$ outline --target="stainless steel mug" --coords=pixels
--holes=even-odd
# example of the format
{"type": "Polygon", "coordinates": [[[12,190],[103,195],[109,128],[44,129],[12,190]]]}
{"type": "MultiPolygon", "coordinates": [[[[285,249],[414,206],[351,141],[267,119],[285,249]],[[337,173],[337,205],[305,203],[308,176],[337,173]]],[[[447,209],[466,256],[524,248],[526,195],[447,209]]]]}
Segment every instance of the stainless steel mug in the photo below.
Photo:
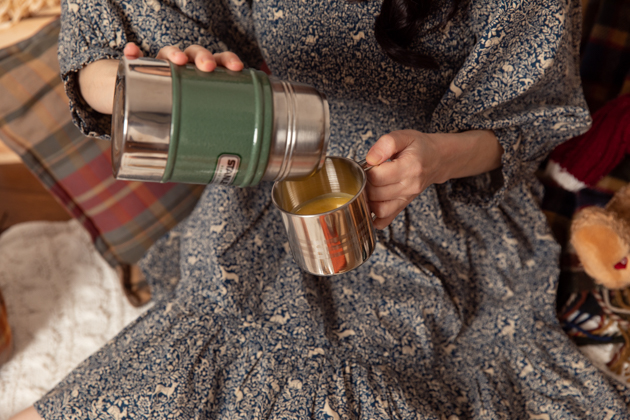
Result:
{"type": "Polygon", "coordinates": [[[326,276],[345,273],[361,265],[372,255],[376,242],[372,216],[369,208],[365,189],[367,178],[365,173],[368,167],[349,159],[340,157],[327,157],[322,168],[311,177],[298,181],[288,180],[276,182],[272,189],[272,199],[274,204],[281,212],[291,251],[296,262],[304,270],[312,274],[326,276]],[[341,206],[328,210],[328,204],[332,207],[341,206]],[[308,207],[311,211],[301,211],[308,207]]]}
{"type": "Polygon", "coordinates": [[[326,97],[311,86],[279,80],[260,71],[250,69],[234,72],[221,68],[209,73],[200,71],[193,65],[178,66],[163,60],[144,58],[132,60],[122,58],[118,67],[112,119],[112,163],[114,175],[117,179],[205,184],[214,183],[244,187],[254,185],[262,181],[274,181],[307,177],[322,167],[325,158],[329,134],[329,112],[326,97]]]}

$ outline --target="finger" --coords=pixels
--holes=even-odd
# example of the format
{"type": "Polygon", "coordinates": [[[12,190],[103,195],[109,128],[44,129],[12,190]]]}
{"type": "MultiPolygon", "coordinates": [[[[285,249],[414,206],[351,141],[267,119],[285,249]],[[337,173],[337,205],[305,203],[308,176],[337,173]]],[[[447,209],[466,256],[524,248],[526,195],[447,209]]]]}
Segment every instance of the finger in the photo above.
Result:
{"type": "Polygon", "coordinates": [[[403,183],[397,183],[379,187],[373,185],[368,182],[366,190],[368,196],[368,200],[374,202],[388,201],[393,200],[399,198],[403,199],[407,199],[412,195],[407,192],[408,187],[403,183]]]}
{"type": "Polygon", "coordinates": [[[410,136],[406,135],[400,131],[396,131],[382,136],[372,147],[366,156],[367,163],[374,166],[379,165],[389,159],[390,159],[410,145],[414,139],[410,136]]]}
{"type": "Polygon", "coordinates": [[[212,71],[218,66],[213,54],[210,51],[203,47],[199,45],[192,45],[186,48],[184,52],[188,57],[189,62],[194,62],[197,68],[202,71],[208,72],[212,71]]]}
{"type": "Polygon", "coordinates": [[[234,71],[241,71],[244,67],[244,65],[238,56],[235,53],[227,51],[229,52],[225,52],[214,54],[214,57],[217,63],[217,65],[222,66],[234,71]]]}
{"type": "Polygon", "coordinates": [[[177,65],[185,65],[188,61],[188,56],[183,52],[176,46],[168,46],[161,49],[157,54],[156,58],[170,61],[177,65]]]}
{"type": "Polygon", "coordinates": [[[372,168],[367,173],[368,182],[374,186],[385,186],[399,183],[404,179],[411,176],[411,168],[408,168],[405,162],[393,161],[386,161],[372,168]]]}
{"type": "Polygon", "coordinates": [[[402,198],[396,198],[396,199],[385,201],[370,201],[369,206],[371,210],[376,216],[378,218],[384,219],[396,214],[403,210],[408,204],[410,200],[402,198]]]}
{"type": "Polygon", "coordinates": [[[384,218],[378,218],[374,219],[373,224],[375,228],[376,229],[381,230],[385,228],[390,225],[392,221],[393,221],[398,214],[397,212],[397,214],[390,216],[392,217],[384,218]]]}
{"type": "Polygon", "coordinates": [[[375,202],[370,202],[369,205],[371,210],[376,216],[373,223],[376,229],[382,229],[389,225],[403,209],[407,206],[409,202],[405,200],[389,200],[391,201],[375,202]]]}
{"type": "Polygon", "coordinates": [[[131,42],[126,44],[124,48],[123,53],[127,58],[132,59],[136,59],[144,56],[143,52],[140,49],[135,43],[131,42]]]}

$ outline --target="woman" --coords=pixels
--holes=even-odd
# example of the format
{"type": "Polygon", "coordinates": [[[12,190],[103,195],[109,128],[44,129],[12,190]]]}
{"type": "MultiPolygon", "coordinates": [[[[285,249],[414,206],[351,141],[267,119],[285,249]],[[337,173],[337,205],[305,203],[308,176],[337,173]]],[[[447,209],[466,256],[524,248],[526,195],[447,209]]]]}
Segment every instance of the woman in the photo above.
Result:
{"type": "Polygon", "coordinates": [[[108,135],[114,60],[124,54],[158,56],[181,64],[190,60],[206,72],[219,65],[236,70],[266,64],[278,78],[311,84],[327,95],[331,114],[330,155],[362,159],[379,166],[370,171],[368,194],[379,232],[377,250],[362,267],[343,275],[323,279],[301,273],[285,247],[286,240],[280,216],[271,206],[269,183],[246,189],[209,185],[192,216],[153,247],[141,263],[158,299],[154,307],[81,365],[22,416],[36,418],[324,418],[587,418],[607,415],[627,418],[630,392],[617,388],[583,357],[558,326],[554,308],[559,250],[539,206],[542,191],[533,173],[554,146],[588,129],[589,118],[579,84],[577,61],[580,15],[579,2],[533,0],[526,2],[480,1],[460,2],[455,9],[448,0],[436,0],[425,11],[414,1],[262,0],[253,2],[148,1],[130,0],[121,3],[65,2],[59,58],[76,122],[87,134],[108,135]]]}

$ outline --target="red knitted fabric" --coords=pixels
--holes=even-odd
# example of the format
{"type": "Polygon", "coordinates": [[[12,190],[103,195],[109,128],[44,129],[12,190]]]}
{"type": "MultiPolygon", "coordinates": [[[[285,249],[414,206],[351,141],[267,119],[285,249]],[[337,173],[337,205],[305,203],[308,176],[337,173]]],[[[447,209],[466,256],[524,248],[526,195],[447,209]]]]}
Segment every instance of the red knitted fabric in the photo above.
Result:
{"type": "Polygon", "coordinates": [[[589,131],[558,146],[553,150],[550,156],[550,160],[556,163],[578,180],[591,187],[596,185],[598,181],[613,170],[630,150],[630,94],[625,94],[610,101],[593,115],[593,124],[589,131]]]}

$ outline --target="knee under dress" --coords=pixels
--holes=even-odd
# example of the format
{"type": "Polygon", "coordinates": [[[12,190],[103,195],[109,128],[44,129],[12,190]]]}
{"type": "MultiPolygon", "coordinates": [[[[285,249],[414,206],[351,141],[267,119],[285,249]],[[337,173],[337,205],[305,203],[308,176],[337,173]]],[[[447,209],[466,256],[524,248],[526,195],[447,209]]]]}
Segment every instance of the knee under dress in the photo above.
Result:
{"type": "Polygon", "coordinates": [[[410,46],[437,58],[439,70],[411,69],[390,61],[374,40],[373,23],[381,1],[306,0],[64,0],[59,56],[75,122],[86,133],[107,137],[110,120],[87,107],[78,93],[76,71],[94,60],[119,57],[126,42],[135,42],[151,57],[163,46],[201,44],[215,51],[232,50],[253,68],[265,62],[277,78],[312,84],[328,96],[331,118],[330,155],[361,159],[380,136],[399,128],[439,133],[492,128],[503,147],[502,168],[491,173],[431,186],[419,196],[379,235],[375,252],[365,264],[348,274],[320,278],[302,272],[291,257],[279,212],[271,204],[269,182],[249,188],[209,185],[191,217],[159,241],[141,263],[154,289],[155,305],[77,368],[34,405],[45,419],[235,418],[488,419],[547,418],[628,418],[629,390],[607,379],[570,341],[556,322],[555,307],[559,250],[539,206],[542,190],[533,173],[553,146],[588,129],[589,117],[579,83],[577,56],[580,34],[580,4],[574,0],[487,1],[469,0],[445,25],[438,25],[449,12],[449,1],[440,1],[425,25],[429,32],[410,46]]]}

